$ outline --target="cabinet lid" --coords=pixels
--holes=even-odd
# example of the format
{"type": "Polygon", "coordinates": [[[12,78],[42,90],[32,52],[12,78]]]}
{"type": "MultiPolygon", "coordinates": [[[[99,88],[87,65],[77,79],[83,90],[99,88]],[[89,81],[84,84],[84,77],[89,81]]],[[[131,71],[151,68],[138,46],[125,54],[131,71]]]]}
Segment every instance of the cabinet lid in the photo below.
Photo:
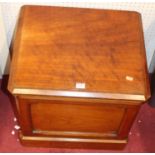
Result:
{"type": "Polygon", "coordinates": [[[12,45],[13,59],[12,57],[11,69],[8,89],[14,94],[44,95],[57,96],[79,97],[98,98],[116,99],[135,100],[140,100],[144,101],[148,99],[150,95],[147,69],[142,27],[141,18],[140,14],[136,12],[126,11],[105,10],[80,8],[55,7],[43,6],[23,6],[21,10],[12,45]]]}

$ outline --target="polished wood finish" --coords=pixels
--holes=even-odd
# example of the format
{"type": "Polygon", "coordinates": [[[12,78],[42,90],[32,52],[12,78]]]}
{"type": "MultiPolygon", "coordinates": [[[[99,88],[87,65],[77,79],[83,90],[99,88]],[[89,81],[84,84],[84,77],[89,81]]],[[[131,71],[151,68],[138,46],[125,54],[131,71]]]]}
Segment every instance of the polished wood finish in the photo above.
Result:
{"type": "Polygon", "coordinates": [[[18,119],[21,127],[20,134],[20,139],[22,144],[30,146],[43,146],[52,147],[54,146],[76,148],[84,147],[88,148],[110,148],[119,149],[124,147],[127,142],[128,133],[139,109],[141,104],[145,102],[150,96],[149,84],[143,36],[141,18],[138,12],[92,9],[59,7],[37,6],[23,6],[21,10],[12,45],[12,58],[8,89],[16,97],[16,108],[18,112],[18,119]]]}
{"type": "MultiPolygon", "coordinates": [[[[27,124],[27,122],[32,122],[33,126],[33,131],[37,132],[42,131],[66,131],[87,132],[91,133],[95,131],[97,132],[95,133],[105,133],[109,132],[109,134],[115,134],[120,125],[120,122],[123,117],[125,110],[124,112],[124,107],[117,107],[107,105],[97,104],[91,104],[86,102],[82,102],[78,103],[79,102],[60,101],[62,102],[58,101],[30,100],[20,99],[19,100],[22,104],[27,105],[25,104],[32,106],[28,109],[31,109],[31,120],[22,120],[23,124],[27,124]],[[110,122],[112,123],[108,126],[106,125],[110,122]],[[113,115],[109,115],[109,113],[113,113],[113,115]]],[[[29,111],[27,111],[27,118],[29,115],[29,111]]],[[[21,108],[22,109],[23,105],[21,108]]],[[[26,125],[29,126],[31,125],[26,125]]]]}
{"type": "Polygon", "coordinates": [[[11,69],[11,74],[9,88],[12,92],[15,89],[23,89],[56,90],[63,90],[80,91],[75,86],[77,82],[85,83],[86,87],[82,92],[97,92],[108,93],[111,97],[114,94],[125,94],[142,95],[145,101],[149,96],[149,92],[145,89],[147,85],[147,75],[144,69],[146,62],[144,55],[144,46],[142,38],[142,34],[140,16],[139,14],[135,12],[87,9],[52,7],[46,7],[24,6],[21,11],[13,49],[15,51],[11,69]]]}
{"type": "Polygon", "coordinates": [[[88,138],[90,139],[74,138],[62,138],[52,137],[34,136],[23,136],[21,132],[20,135],[20,139],[22,144],[26,146],[35,146],[52,147],[70,148],[82,148],[99,149],[118,149],[123,149],[125,145],[127,142],[127,140],[115,140],[97,139],[92,138],[94,139],[88,138]]]}

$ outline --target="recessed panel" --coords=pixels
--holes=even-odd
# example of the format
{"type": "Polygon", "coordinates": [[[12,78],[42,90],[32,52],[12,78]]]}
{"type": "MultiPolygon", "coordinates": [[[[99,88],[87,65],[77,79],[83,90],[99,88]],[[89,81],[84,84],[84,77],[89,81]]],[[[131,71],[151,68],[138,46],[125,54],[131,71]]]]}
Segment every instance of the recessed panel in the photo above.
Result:
{"type": "Polygon", "coordinates": [[[116,133],[118,130],[122,119],[124,114],[124,109],[119,107],[120,108],[110,106],[100,105],[95,105],[88,103],[81,103],[73,102],[75,103],[64,101],[53,101],[47,100],[49,101],[37,100],[30,101],[31,105],[31,114],[33,130],[38,131],[55,131],[72,132],[103,133],[116,133]]]}

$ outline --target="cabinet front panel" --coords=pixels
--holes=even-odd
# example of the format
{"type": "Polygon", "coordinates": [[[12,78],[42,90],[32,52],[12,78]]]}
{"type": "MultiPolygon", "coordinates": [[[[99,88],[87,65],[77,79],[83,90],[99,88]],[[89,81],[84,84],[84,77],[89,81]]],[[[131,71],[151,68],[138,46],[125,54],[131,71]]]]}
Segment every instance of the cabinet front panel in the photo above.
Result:
{"type": "Polygon", "coordinates": [[[27,104],[29,107],[29,115],[31,115],[27,117],[32,120],[28,120],[32,123],[31,127],[32,126],[33,133],[45,133],[46,131],[46,134],[59,132],[59,133],[63,132],[82,133],[106,134],[116,134],[119,129],[121,122],[125,112],[125,109],[122,107],[113,106],[112,104],[108,105],[100,104],[92,104],[84,102],[81,103],[68,101],[62,101],[40,100],[35,99],[31,100],[25,99],[19,100],[23,104],[27,104]]]}

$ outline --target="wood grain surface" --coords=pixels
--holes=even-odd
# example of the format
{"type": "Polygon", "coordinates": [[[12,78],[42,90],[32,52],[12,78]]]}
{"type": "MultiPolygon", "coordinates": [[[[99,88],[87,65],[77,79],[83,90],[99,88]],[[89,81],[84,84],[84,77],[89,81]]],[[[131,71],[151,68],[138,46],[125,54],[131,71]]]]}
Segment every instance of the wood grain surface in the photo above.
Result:
{"type": "Polygon", "coordinates": [[[81,148],[91,148],[122,149],[127,142],[128,134],[141,105],[150,97],[150,93],[143,34],[141,16],[138,12],[76,8],[39,6],[22,6],[19,18],[11,48],[12,60],[8,87],[10,91],[16,98],[16,106],[17,116],[20,127],[20,139],[21,143],[27,146],[35,146],[81,148]]]}
{"type": "MultiPolygon", "coordinates": [[[[12,52],[13,54],[9,84],[9,90],[14,94],[16,89],[22,89],[33,89],[37,94],[38,90],[44,92],[44,90],[78,91],[81,92],[94,92],[103,94],[108,93],[111,97],[115,94],[120,94],[118,99],[123,99],[123,94],[128,95],[140,95],[139,100],[147,100],[150,96],[148,79],[148,75],[146,67],[146,61],[142,27],[140,14],[136,12],[107,10],[91,9],[74,8],[39,6],[24,6],[22,8],[13,43],[12,52]],[[77,83],[85,84],[85,88],[81,89],[76,87],[77,83]]],[[[27,92],[27,94],[31,94],[31,92],[27,92]]],[[[126,98],[130,100],[130,96],[126,98]]],[[[49,95],[53,96],[50,92],[49,95]]]]}

